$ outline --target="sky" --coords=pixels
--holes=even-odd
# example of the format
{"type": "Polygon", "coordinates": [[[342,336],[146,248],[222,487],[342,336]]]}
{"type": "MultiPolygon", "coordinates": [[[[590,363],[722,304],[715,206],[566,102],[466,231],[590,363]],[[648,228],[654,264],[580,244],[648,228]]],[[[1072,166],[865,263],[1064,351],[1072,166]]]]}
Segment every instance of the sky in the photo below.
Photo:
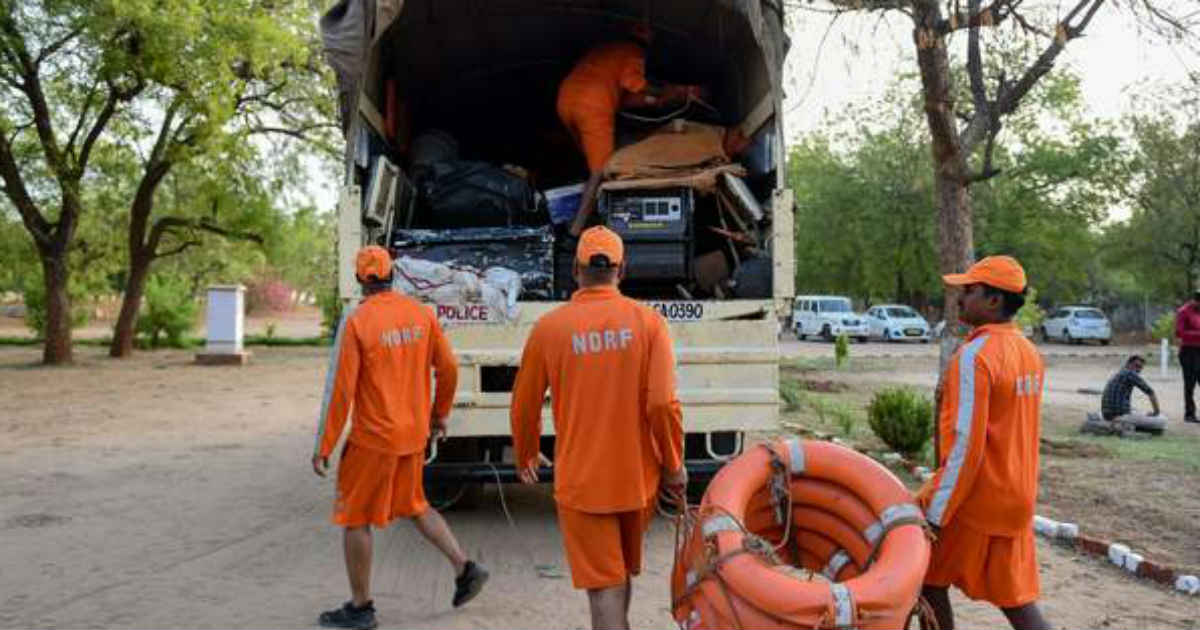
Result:
{"type": "MultiPolygon", "coordinates": [[[[790,141],[820,125],[826,111],[835,111],[848,103],[878,97],[895,74],[916,72],[911,20],[903,14],[844,14],[830,28],[830,15],[794,9],[797,23],[791,32],[792,47],[785,62],[785,134],[790,141]],[[855,53],[845,40],[857,43],[859,50],[855,53]]],[[[1136,23],[1126,14],[1108,6],[1100,10],[1085,32],[1085,36],[1070,42],[1060,56],[1058,65],[1068,64],[1081,76],[1083,97],[1092,115],[1102,118],[1118,118],[1129,109],[1129,95],[1126,90],[1141,81],[1183,82],[1189,69],[1200,72],[1200,57],[1138,34],[1136,23]]],[[[963,36],[951,45],[965,50],[963,36]]]]}
{"type": "MultiPolygon", "coordinates": [[[[795,25],[791,31],[792,47],[785,62],[784,134],[790,142],[821,125],[827,111],[835,111],[847,104],[880,97],[895,74],[916,72],[910,20],[900,13],[843,15],[830,27],[830,15],[794,9],[795,25]]],[[[1175,83],[1185,81],[1188,71],[1200,71],[1200,56],[1171,46],[1155,38],[1138,34],[1138,25],[1126,14],[1109,6],[1101,9],[1082,37],[1069,43],[1057,64],[1068,64],[1081,76],[1083,97],[1092,116],[1115,120],[1130,109],[1130,89],[1144,81],[1175,83]]],[[[313,164],[307,192],[319,208],[334,209],[339,182],[313,164]]],[[[1176,0],[1194,8],[1197,0],[1176,0]]],[[[1043,2],[1040,6],[1053,6],[1053,2],[1043,2]]],[[[807,6],[821,7],[821,2],[807,6]]]]}

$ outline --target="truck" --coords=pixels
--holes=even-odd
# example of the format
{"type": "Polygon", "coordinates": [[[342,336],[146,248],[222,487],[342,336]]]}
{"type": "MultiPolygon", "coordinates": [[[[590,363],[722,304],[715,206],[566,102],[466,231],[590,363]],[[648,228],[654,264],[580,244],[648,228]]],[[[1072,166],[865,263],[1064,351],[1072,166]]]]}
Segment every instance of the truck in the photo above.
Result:
{"type": "MultiPolygon", "coordinates": [[[[624,225],[630,273],[621,290],[658,310],[667,320],[675,346],[678,392],[684,414],[685,460],[695,493],[724,462],[743,451],[746,433],[776,429],[779,404],[779,332],[791,311],[793,294],[793,193],[786,187],[782,121],[782,67],[787,48],[782,2],[767,0],[340,0],[320,20],[326,55],[338,78],[338,105],[347,145],[337,211],[338,294],[347,306],[361,298],[353,272],[353,255],[363,244],[382,244],[392,251],[408,290],[433,308],[454,348],[460,373],[448,440],[429,445],[425,477],[428,496],[436,507],[478,501],[483,484],[514,482],[509,419],[511,391],[525,341],[536,319],[570,298],[573,238],[564,225],[548,222],[545,207],[588,176],[582,156],[555,114],[556,86],[592,46],[623,37],[634,24],[649,25],[656,37],[647,52],[646,73],[653,79],[704,86],[708,100],[677,111],[620,117],[617,132],[618,148],[674,125],[690,124],[741,140],[737,152],[707,187],[691,187],[686,178],[663,185],[642,177],[605,183],[593,222],[624,225]],[[430,215],[431,200],[466,192],[449,177],[438,179],[438,159],[451,171],[510,173],[504,186],[529,186],[526,214],[502,224],[469,225],[496,209],[430,215]]],[[[555,439],[548,404],[544,411],[542,453],[552,462],[555,439]]],[[[552,466],[539,471],[542,481],[554,478],[552,466]]]]}

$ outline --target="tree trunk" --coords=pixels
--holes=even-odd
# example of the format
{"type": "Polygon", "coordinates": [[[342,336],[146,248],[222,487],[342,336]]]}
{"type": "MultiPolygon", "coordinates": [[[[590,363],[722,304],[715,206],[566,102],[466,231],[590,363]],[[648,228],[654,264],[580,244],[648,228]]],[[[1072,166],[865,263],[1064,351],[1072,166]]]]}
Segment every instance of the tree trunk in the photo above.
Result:
{"type": "Polygon", "coordinates": [[[45,338],[43,356],[43,363],[49,365],[59,365],[73,363],[73,353],[71,335],[71,307],[68,292],[69,271],[67,261],[67,254],[65,250],[48,254],[42,254],[43,278],[45,293],[45,338]]]}
{"type": "MultiPolygon", "coordinates": [[[[968,188],[969,176],[967,154],[959,131],[952,88],[949,59],[944,37],[935,35],[937,25],[941,19],[941,9],[937,1],[923,1],[914,4],[914,40],[923,88],[925,114],[930,131],[938,209],[940,263],[941,273],[959,273],[965,270],[973,260],[973,220],[968,188]]],[[[945,365],[961,340],[954,331],[958,322],[958,291],[947,288],[944,293],[944,332],[941,343],[940,372],[944,372],[945,365]]]]}
{"type": "Polygon", "coordinates": [[[151,264],[152,258],[138,253],[130,258],[129,273],[124,292],[120,313],[114,328],[114,332],[109,351],[110,358],[127,358],[132,355],[137,320],[151,264]]]}

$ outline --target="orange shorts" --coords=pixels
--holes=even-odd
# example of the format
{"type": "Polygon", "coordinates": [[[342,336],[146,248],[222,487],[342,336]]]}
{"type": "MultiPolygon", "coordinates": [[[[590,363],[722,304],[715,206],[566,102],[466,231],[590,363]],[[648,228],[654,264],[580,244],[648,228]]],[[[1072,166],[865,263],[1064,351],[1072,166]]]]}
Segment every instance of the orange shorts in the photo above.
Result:
{"type": "Polygon", "coordinates": [[[600,172],[615,151],[615,112],[606,112],[589,105],[581,105],[576,98],[559,98],[557,109],[560,119],[572,134],[584,153],[590,174],[600,172]]]}
{"type": "Polygon", "coordinates": [[[370,524],[383,528],[397,518],[422,515],[429,507],[423,489],[424,452],[405,455],[395,455],[375,451],[347,443],[340,460],[337,481],[337,494],[332,519],[334,524],[346,527],[357,527],[370,524]]]}
{"type": "Polygon", "coordinates": [[[986,601],[1002,608],[1012,608],[1035,602],[1040,595],[1040,582],[1036,557],[1036,544],[1032,527],[1017,537],[993,536],[981,533],[959,522],[942,529],[933,547],[930,566],[925,578],[925,585],[941,587],[955,586],[972,599],[986,601]]]}
{"type": "Polygon", "coordinates": [[[580,589],[599,589],[623,585],[630,577],[640,573],[642,557],[643,536],[653,514],[649,509],[605,514],[589,513],[558,505],[559,527],[562,533],[565,551],[571,571],[573,587],[580,589]]]}

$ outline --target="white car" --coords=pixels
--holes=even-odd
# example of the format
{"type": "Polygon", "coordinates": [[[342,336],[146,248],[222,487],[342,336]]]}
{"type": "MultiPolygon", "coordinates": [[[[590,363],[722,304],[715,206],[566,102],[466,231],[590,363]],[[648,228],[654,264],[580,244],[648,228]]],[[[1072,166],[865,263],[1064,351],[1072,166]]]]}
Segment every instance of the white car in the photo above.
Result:
{"type": "Polygon", "coordinates": [[[872,307],[865,312],[871,336],[886,341],[917,340],[927,344],[931,337],[931,331],[928,322],[909,306],[893,304],[886,304],[872,307]]]}
{"type": "Polygon", "coordinates": [[[1096,340],[1105,345],[1110,344],[1112,337],[1112,325],[1103,312],[1096,308],[1083,306],[1069,306],[1057,309],[1043,321],[1040,331],[1043,338],[1047,340],[1057,339],[1067,343],[1082,342],[1088,340],[1096,340]]]}
{"type": "Polygon", "coordinates": [[[803,340],[810,336],[817,336],[830,341],[843,334],[862,342],[867,342],[870,333],[866,318],[854,312],[850,299],[843,296],[808,295],[796,297],[793,306],[793,328],[798,339],[803,340]]]}

